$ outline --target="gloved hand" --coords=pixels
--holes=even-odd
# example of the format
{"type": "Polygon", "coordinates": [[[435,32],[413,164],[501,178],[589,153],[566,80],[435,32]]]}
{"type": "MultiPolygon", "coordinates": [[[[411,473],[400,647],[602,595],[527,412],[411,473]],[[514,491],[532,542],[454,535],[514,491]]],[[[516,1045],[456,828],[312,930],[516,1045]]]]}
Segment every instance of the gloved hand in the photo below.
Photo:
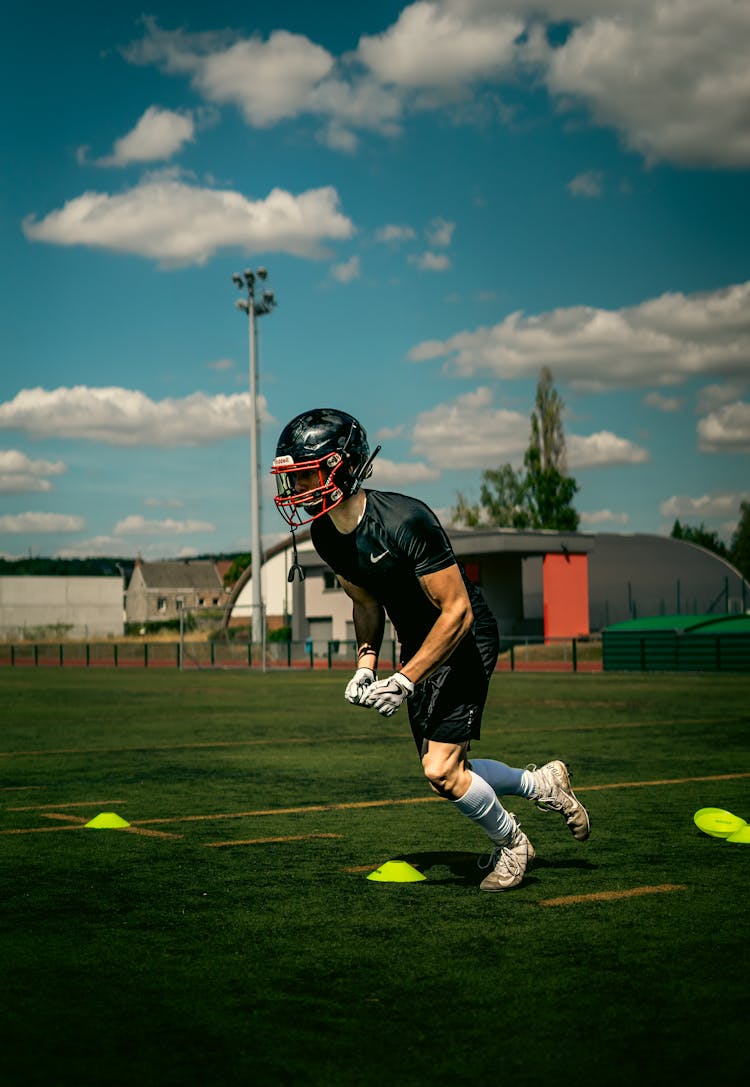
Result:
{"type": "Polygon", "coordinates": [[[370,668],[362,667],[357,669],[347,685],[344,696],[347,701],[355,705],[363,704],[363,696],[376,679],[374,671],[370,668]]]}
{"type": "Polygon", "coordinates": [[[404,700],[414,693],[415,687],[411,680],[400,672],[396,672],[388,678],[373,682],[367,688],[360,702],[362,706],[375,707],[382,716],[389,717],[394,714],[404,700]]]}

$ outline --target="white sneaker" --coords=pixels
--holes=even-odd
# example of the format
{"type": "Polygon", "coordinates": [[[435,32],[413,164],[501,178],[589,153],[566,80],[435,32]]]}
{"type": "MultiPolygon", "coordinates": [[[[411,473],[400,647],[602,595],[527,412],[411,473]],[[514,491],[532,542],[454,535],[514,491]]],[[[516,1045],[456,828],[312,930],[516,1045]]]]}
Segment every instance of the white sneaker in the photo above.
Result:
{"type": "Polygon", "coordinates": [[[572,790],[567,765],[558,759],[550,762],[537,769],[533,764],[527,768],[534,778],[534,792],[532,798],[540,809],[560,812],[564,816],[566,823],[574,837],[580,841],[585,841],[590,835],[590,820],[586,809],[578,800],[572,790]]]}
{"type": "Polygon", "coordinates": [[[502,891],[511,889],[521,883],[527,869],[535,855],[533,845],[521,830],[513,812],[509,814],[515,825],[514,832],[508,840],[496,844],[495,848],[485,863],[480,862],[480,866],[493,868],[480,884],[480,889],[486,891],[502,891]]]}

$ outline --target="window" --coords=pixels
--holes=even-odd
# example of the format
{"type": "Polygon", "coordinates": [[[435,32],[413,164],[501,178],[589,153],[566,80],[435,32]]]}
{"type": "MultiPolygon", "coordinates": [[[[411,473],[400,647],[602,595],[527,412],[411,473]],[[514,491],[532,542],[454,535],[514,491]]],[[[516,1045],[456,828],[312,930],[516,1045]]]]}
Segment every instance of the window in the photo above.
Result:
{"type": "Polygon", "coordinates": [[[160,613],[166,611],[167,602],[165,597],[157,597],[157,609],[160,613]]]}
{"type": "Polygon", "coordinates": [[[328,591],[331,590],[341,590],[342,587],[335,574],[330,570],[325,571],[323,576],[324,584],[324,589],[328,591]]]}

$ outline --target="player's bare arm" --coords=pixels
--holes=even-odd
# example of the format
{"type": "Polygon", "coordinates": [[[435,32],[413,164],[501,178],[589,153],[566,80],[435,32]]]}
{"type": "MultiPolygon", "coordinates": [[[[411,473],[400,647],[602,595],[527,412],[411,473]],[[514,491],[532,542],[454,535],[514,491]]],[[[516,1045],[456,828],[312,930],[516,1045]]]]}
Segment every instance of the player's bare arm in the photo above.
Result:
{"type": "Polygon", "coordinates": [[[364,589],[338,576],[338,580],[353,603],[353,618],[357,648],[357,664],[359,668],[369,668],[375,673],[384,631],[385,612],[381,604],[364,589]]]}
{"type": "Polygon", "coordinates": [[[450,656],[471,628],[473,617],[471,605],[459,567],[455,564],[443,570],[419,578],[422,589],[440,614],[417,652],[403,666],[400,672],[415,684],[426,678],[450,656]]]}

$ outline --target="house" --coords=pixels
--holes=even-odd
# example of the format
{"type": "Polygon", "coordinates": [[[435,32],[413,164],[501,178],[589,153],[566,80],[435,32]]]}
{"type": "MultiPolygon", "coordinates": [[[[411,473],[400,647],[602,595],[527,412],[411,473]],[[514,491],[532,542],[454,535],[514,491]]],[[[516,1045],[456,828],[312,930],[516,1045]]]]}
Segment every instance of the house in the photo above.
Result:
{"type": "Polygon", "coordinates": [[[126,618],[128,623],[138,623],[168,621],[179,617],[181,608],[194,614],[203,610],[224,608],[226,596],[222,578],[214,562],[210,560],[184,560],[145,562],[139,559],[135,564],[126,595],[126,618]]]}

